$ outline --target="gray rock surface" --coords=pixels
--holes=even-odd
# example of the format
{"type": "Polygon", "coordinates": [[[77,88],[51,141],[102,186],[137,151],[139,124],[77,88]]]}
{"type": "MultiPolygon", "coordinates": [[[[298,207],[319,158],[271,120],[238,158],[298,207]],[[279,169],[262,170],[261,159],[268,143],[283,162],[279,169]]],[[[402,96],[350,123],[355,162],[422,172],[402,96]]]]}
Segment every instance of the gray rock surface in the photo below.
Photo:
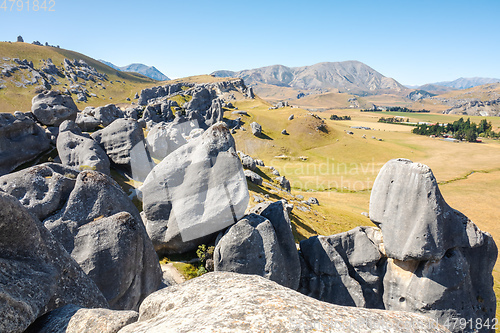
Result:
{"type": "Polygon", "coordinates": [[[92,113],[91,115],[93,115],[100,123],[101,124],[106,127],[118,119],[125,118],[125,113],[115,105],[113,104],[108,104],[108,105],[100,107],[95,108],[92,113]]]}
{"type": "Polygon", "coordinates": [[[172,152],[187,143],[192,133],[199,128],[197,123],[193,121],[189,121],[184,118],[177,118],[172,122],[167,123],[163,122],[157,124],[150,130],[146,139],[148,150],[153,158],[160,160],[160,161],[172,152]]]}
{"type": "MultiPolygon", "coordinates": [[[[291,190],[291,185],[288,179],[287,180],[285,176],[280,176],[281,177],[277,177],[276,179],[282,188],[286,191],[290,192],[291,190]]],[[[274,175],[274,170],[273,173],[274,175]]],[[[279,171],[278,174],[279,175],[279,171]]]]}
{"type": "Polygon", "coordinates": [[[215,233],[229,226],[242,217],[249,201],[249,196],[246,181],[241,164],[236,153],[234,140],[223,123],[218,123],[211,127],[201,136],[191,141],[174,151],[151,171],[141,188],[143,201],[145,224],[157,252],[163,253],[181,253],[194,249],[209,238],[215,233]]]}
{"type": "Polygon", "coordinates": [[[403,159],[396,159],[388,162],[383,166],[374,183],[370,200],[370,219],[380,227],[384,236],[384,245],[388,257],[404,261],[411,259],[418,260],[441,259],[447,250],[456,247],[476,247],[483,244],[483,233],[464,215],[448,206],[440,192],[435,178],[429,167],[403,159]]]}
{"type": "Polygon", "coordinates": [[[0,190],[15,197],[32,214],[41,220],[45,219],[64,205],[74,187],[78,171],[60,164],[50,163],[47,163],[35,166],[13,173],[0,177],[0,190]]]}
{"type": "Polygon", "coordinates": [[[251,182],[257,185],[262,185],[263,180],[261,176],[254,172],[250,170],[244,170],[244,173],[247,179],[251,182]]]}
{"type": "Polygon", "coordinates": [[[37,319],[24,333],[91,333],[95,332],[104,333],[116,333],[122,328],[137,321],[139,314],[135,311],[119,311],[106,309],[102,308],[90,309],[72,305],[67,305],[50,312],[37,319]]]}
{"type": "Polygon", "coordinates": [[[86,132],[95,130],[101,123],[100,122],[100,121],[93,116],[81,113],[78,113],[77,116],[76,121],[75,121],[78,126],[82,131],[86,131],[86,132]]]}
{"type": "Polygon", "coordinates": [[[294,114],[291,114],[288,119],[289,120],[293,120],[294,118],[294,114]]]}
{"type": "Polygon", "coordinates": [[[175,118],[172,108],[175,108],[179,106],[177,102],[171,100],[167,100],[160,103],[152,104],[148,105],[144,110],[142,118],[146,123],[151,123],[153,124],[163,122],[169,122],[174,120],[175,118]]]}
{"type": "Polygon", "coordinates": [[[473,248],[458,248],[450,249],[442,259],[430,261],[401,261],[389,258],[387,262],[387,271],[383,279],[384,291],[383,299],[386,310],[400,310],[425,314],[444,325],[447,321],[453,325],[449,329],[453,332],[491,332],[487,327],[477,330],[473,327],[460,328],[459,320],[485,323],[494,321],[496,306],[496,299],[493,289],[493,278],[491,274],[497,255],[497,248],[491,236],[485,234],[484,246],[473,248]]]}
{"type": "Polygon", "coordinates": [[[59,127],[59,134],[57,138],[57,145],[58,154],[61,160],[62,164],[81,170],[88,169],[98,171],[108,175],[110,174],[110,163],[106,154],[99,144],[87,135],[83,134],[78,126],[73,121],[67,120],[62,123],[59,127]]]}
{"type": "Polygon", "coordinates": [[[83,171],[78,176],[74,189],[64,207],[56,214],[43,221],[45,226],[81,266],[82,268],[95,282],[114,309],[136,309],[142,299],[158,288],[161,276],[158,258],[142,223],[140,215],[137,209],[116,182],[109,177],[101,173],[93,171],[83,171]]]}
{"type": "Polygon", "coordinates": [[[247,155],[240,151],[238,151],[238,156],[239,156],[243,166],[246,169],[248,169],[252,171],[255,171],[256,167],[256,163],[254,159],[251,156],[247,155]]]}
{"type": "MultiPolygon", "coordinates": [[[[492,287],[493,283],[492,270],[497,257],[497,248],[490,235],[478,229],[476,225],[465,216],[447,205],[439,190],[435,177],[427,166],[402,159],[388,161],[381,170],[374,184],[370,201],[370,219],[380,225],[384,241],[384,246],[387,257],[387,271],[383,279],[384,289],[383,300],[386,309],[401,310],[423,313],[441,323],[449,322],[453,323],[460,320],[472,321],[491,322],[495,316],[496,301],[492,287]]],[[[453,332],[476,332],[475,327],[462,328],[458,325],[450,328],[453,332]]],[[[486,326],[478,331],[488,331],[486,326]]]]}
{"type": "Polygon", "coordinates": [[[0,274],[0,332],[22,332],[39,316],[58,307],[68,304],[75,304],[86,307],[107,307],[107,302],[92,280],[86,275],[64,249],[46,229],[13,196],[0,192],[0,242],[2,267],[0,274]]]}
{"type": "Polygon", "coordinates": [[[308,198],[307,202],[309,203],[307,204],[314,205],[319,205],[319,203],[318,199],[314,197],[309,197],[311,198],[308,198]]]}
{"type": "Polygon", "coordinates": [[[261,277],[253,275],[245,275],[227,272],[213,272],[179,285],[163,289],[149,296],[141,305],[139,321],[123,328],[119,333],[164,332],[309,332],[314,331],[338,333],[351,332],[448,332],[445,328],[438,326],[430,319],[417,314],[339,306],[322,302],[306,296],[261,277]]]}
{"type": "MultiPolygon", "coordinates": [[[[145,150],[144,136],[142,128],[138,124],[136,120],[132,119],[118,119],[103,129],[95,132],[90,136],[101,145],[112,162],[119,165],[131,166],[132,160],[137,159],[137,164],[142,164],[140,159],[147,158],[145,150]]],[[[147,168],[151,167],[145,162],[144,167],[147,168]]]]}
{"type": "Polygon", "coordinates": [[[255,274],[269,279],[289,288],[298,289],[300,274],[300,264],[291,229],[290,222],[285,214],[283,204],[279,201],[272,204],[260,204],[261,216],[254,214],[248,215],[229,228],[218,241],[214,253],[214,265],[215,271],[225,271],[246,274],[255,274]],[[269,217],[262,216],[267,214],[269,217]]]}
{"type": "Polygon", "coordinates": [[[257,137],[261,135],[262,131],[262,129],[261,125],[255,122],[252,122],[250,125],[252,132],[253,135],[257,136],[257,137]]]}
{"type": "Polygon", "coordinates": [[[76,119],[78,109],[71,96],[65,95],[55,91],[46,91],[35,96],[32,100],[32,106],[31,110],[38,121],[44,125],[53,126],[57,126],[65,120],[71,120],[75,121],[76,119]]]}
{"type": "Polygon", "coordinates": [[[382,237],[379,229],[368,227],[358,227],[350,231],[330,236],[315,236],[300,242],[300,250],[302,270],[299,291],[307,295],[323,301],[340,305],[385,309],[382,299],[383,287],[382,282],[385,266],[385,259],[379,249],[382,237]]]}
{"type": "Polygon", "coordinates": [[[42,153],[50,148],[50,141],[44,130],[33,121],[27,117],[19,119],[10,114],[4,113],[0,113],[0,176],[10,172],[20,165],[35,158],[42,153]]]}

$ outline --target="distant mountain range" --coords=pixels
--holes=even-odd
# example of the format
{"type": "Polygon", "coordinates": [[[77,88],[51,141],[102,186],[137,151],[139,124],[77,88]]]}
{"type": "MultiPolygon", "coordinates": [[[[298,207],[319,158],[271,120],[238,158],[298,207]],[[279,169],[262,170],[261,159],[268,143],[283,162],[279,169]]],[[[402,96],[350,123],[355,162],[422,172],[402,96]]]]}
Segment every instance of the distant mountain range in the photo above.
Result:
{"type": "Polygon", "coordinates": [[[475,77],[471,78],[465,78],[461,77],[453,81],[446,81],[426,84],[421,86],[407,86],[408,88],[429,91],[439,91],[444,92],[452,90],[461,90],[470,88],[482,85],[494,83],[500,83],[500,79],[490,78],[475,77]]]}
{"type": "Polygon", "coordinates": [[[342,62],[325,62],[303,67],[288,67],[281,65],[270,66],[254,69],[244,70],[236,72],[224,70],[216,71],[211,74],[217,77],[235,77],[242,78],[246,84],[251,86],[266,85],[271,85],[279,87],[287,87],[299,90],[319,90],[328,91],[336,88],[339,92],[344,92],[361,95],[370,95],[384,93],[392,93],[406,91],[407,89],[395,80],[391,78],[386,77],[372,68],[358,61],[346,61],[342,62]]]}
{"type": "Polygon", "coordinates": [[[117,70],[127,72],[133,72],[141,74],[146,76],[155,80],[162,81],[170,80],[170,78],[165,75],[153,66],[149,66],[142,64],[138,63],[134,63],[127,66],[120,67],[113,64],[109,62],[99,59],[99,61],[117,70]]]}

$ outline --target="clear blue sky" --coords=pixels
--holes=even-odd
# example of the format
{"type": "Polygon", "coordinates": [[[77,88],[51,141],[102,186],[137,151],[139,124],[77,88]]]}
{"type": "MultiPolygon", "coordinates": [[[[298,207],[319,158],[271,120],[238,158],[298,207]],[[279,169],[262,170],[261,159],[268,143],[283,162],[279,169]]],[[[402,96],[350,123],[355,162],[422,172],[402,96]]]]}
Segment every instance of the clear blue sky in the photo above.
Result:
{"type": "Polygon", "coordinates": [[[21,34],[26,42],[37,40],[80,52],[97,59],[103,59],[122,66],[135,62],[153,65],[171,78],[208,73],[220,69],[239,70],[277,64],[289,66],[302,66],[327,61],[359,60],[404,84],[421,84],[476,76],[500,78],[500,0],[440,0],[426,1],[386,0],[318,1],[314,0],[260,1],[210,1],[204,0],[178,1],[95,1],[55,0],[54,12],[16,10],[15,5],[13,11],[0,9],[0,40],[13,40],[21,34]]]}

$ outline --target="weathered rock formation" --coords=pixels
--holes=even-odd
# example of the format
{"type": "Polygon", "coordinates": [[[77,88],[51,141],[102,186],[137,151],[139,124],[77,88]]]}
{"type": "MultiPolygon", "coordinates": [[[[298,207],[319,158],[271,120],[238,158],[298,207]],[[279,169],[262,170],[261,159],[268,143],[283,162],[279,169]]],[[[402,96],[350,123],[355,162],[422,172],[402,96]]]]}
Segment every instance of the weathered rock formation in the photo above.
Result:
{"type": "Polygon", "coordinates": [[[236,153],[234,140],[223,123],[218,123],[207,129],[204,134],[182,146],[173,152],[152,170],[141,188],[142,194],[146,228],[158,253],[181,253],[194,249],[199,245],[214,237],[215,233],[234,223],[243,216],[249,199],[246,181],[241,164],[236,153]]]}
{"type": "Polygon", "coordinates": [[[113,163],[130,168],[137,166],[143,176],[147,175],[152,168],[153,164],[145,149],[144,134],[142,129],[134,119],[117,119],[108,126],[101,130],[94,132],[91,136],[95,141],[99,143],[113,163]]]}
{"type": "Polygon", "coordinates": [[[258,215],[253,213],[246,216],[228,229],[217,242],[214,253],[214,265],[215,271],[225,271],[246,274],[254,274],[262,276],[292,289],[298,289],[300,277],[300,264],[289,219],[281,200],[273,203],[262,203],[253,209],[258,215]]]}
{"type": "MultiPolygon", "coordinates": [[[[490,234],[480,231],[476,225],[465,216],[447,205],[439,190],[436,180],[432,172],[427,166],[402,159],[388,161],[381,170],[373,186],[370,202],[370,219],[381,227],[385,251],[388,258],[387,271],[384,277],[384,292],[383,297],[385,308],[389,310],[402,310],[423,313],[443,323],[447,320],[452,322],[456,319],[492,321],[495,316],[496,300],[492,287],[494,282],[491,273],[497,257],[497,248],[490,234]]],[[[460,331],[459,325],[449,328],[453,331],[460,331]]],[[[471,333],[475,327],[469,327],[464,330],[471,333]]],[[[480,331],[488,330],[484,326],[480,331]]]]}
{"type": "Polygon", "coordinates": [[[117,332],[122,328],[137,321],[139,314],[134,311],[119,311],[106,309],[102,308],[90,309],[72,305],[68,305],[49,312],[38,319],[23,333],[82,333],[86,332],[113,333],[117,332]]]}
{"type": "Polygon", "coordinates": [[[80,265],[85,272],[93,279],[104,295],[113,309],[136,309],[143,299],[158,288],[161,277],[161,273],[156,253],[141,221],[140,213],[116,182],[106,175],[93,171],[83,171],[78,175],[75,186],[63,208],[57,213],[44,221],[45,226],[80,265]]]}
{"type": "Polygon", "coordinates": [[[0,177],[0,189],[18,199],[25,208],[32,214],[41,220],[45,219],[61,208],[67,200],[74,187],[78,171],[60,164],[52,163],[47,163],[35,166],[13,173],[0,177]]]}
{"type": "Polygon", "coordinates": [[[86,275],[64,249],[47,230],[19,202],[16,198],[0,191],[0,246],[1,250],[0,259],[2,266],[0,273],[0,326],[1,332],[22,332],[38,317],[49,311],[68,304],[74,304],[85,307],[107,307],[107,302],[92,280],[86,275]]]}
{"type": "Polygon", "coordinates": [[[57,148],[62,164],[81,170],[88,169],[97,171],[110,175],[110,163],[106,154],[99,144],[87,135],[83,134],[78,126],[73,121],[67,120],[62,123],[59,127],[59,134],[57,138],[57,148]]]}
{"type": "Polygon", "coordinates": [[[380,230],[376,228],[366,227],[359,227],[350,231],[330,236],[317,236],[301,241],[300,246],[300,251],[302,268],[300,292],[320,300],[340,305],[384,309],[382,298],[383,289],[382,281],[385,270],[385,259],[379,249],[382,238],[380,230]]]}
{"type": "Polygon", "coordinates": [[[66,120],[71,120],[75,121],[76,119],[78,109],[71,96],[61,94],[60,92],[54,91],[46,91],[35,96],[32,100],[32,106],[31,110],[38,121],[44,125],[53,126],[57,126],[66,120]]]}
{"type": "Polygon", "coordinates": [[[0,113],[0,176],[5,174],[13,170],[20,165],[35,158],[42,153],[50,148],[50,141],[44,130],[31,119],[27,117],[21,117],[17,118],[10,114],[4,113],[0,113]]]}
{"type": "Polygon", "coordinates": [[[121,329],[119,333],[164,332],[199,332],[204,331],[233,332],[237,331],[254,332],[291,332],[295,331],[306,332],[312,331],[331,332],[399,332],[403,331],[414,332],[448,332],[445,328],[438,326],[432,320],[421,315],[404,312],[387,311],[338,306],[315,300],[261,277],[253,275],[244,275],[227,272],[213,272],[179,285],[163,289],[149,296],[140,307],[139,321],[121,329]]]}

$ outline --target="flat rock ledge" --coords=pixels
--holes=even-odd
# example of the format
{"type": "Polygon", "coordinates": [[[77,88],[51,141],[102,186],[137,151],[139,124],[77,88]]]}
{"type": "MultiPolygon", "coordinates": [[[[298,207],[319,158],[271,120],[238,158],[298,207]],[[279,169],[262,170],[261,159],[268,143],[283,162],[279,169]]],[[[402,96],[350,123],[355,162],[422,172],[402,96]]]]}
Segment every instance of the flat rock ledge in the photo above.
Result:
{"type": "Polygon", "coordinates": [[[153,293],[145,299],[140,308],[139,321],[121,329],[119,333],[160,332],[308,332],[312,331],[323,332],[449,332],[430,318],[410,313],[339,306],[319,301],[256,275],[244,275],[227,272],[213,272],[179,285],[172,286],[153,293]]]}

